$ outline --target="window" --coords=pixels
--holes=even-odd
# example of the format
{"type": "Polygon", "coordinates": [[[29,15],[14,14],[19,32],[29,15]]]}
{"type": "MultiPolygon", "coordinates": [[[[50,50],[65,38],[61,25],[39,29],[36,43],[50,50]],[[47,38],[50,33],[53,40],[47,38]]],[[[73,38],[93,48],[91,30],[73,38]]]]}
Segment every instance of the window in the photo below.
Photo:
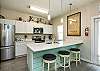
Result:
{"type": "Polygon", "coordinates": [[[58,25],[57,28],[57,34],[58,40],[63,40],[63,25],[58,25]]]}

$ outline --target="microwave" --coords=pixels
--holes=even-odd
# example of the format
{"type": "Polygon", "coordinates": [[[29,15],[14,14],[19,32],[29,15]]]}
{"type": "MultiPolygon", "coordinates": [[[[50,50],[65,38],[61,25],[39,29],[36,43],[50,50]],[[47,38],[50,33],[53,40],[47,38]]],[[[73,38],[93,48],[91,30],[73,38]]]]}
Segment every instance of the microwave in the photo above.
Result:
{"type": "Polygon", "coordinates": [[[43,34],[43,28],[37,28],[33,27],[33,34],[43,34]]]}

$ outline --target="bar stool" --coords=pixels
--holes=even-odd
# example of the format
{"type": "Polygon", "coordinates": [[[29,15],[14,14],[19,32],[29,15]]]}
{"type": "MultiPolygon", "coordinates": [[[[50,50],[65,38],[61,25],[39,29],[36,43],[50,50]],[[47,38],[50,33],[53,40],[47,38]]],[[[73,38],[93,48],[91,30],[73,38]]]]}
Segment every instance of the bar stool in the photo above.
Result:
{"type": "Polygon", "coordinates": [[[80,49],[76,48],[72,48],[70,49],[71,55],[72,62],[73,61],[77,62],[76,63],[76,67],[77,65],[77,63],[80,62],[80,49]],[[73,56],[75,53],[75,57],[73,56]]]}
{"type": "Polygon", "coordinates": [[[55,71],[56,71],[56,55],[52,54],[47,54],[43,55],[43,71],[44,71],[44,63],[47,63],[48,65],[48,71],[50,70],[50,66],[49,68],[50,64],[51,63],[55,63],[55,71]]]}
{"type": "Polygon", "coordinates": [[[58,53],[60,57],[60,62],[62,57],[63,59],[63,63],[65,64],[62,64],[64,65],[60,64],[61,67],[64,67],[64,71],[65,71],[65,68],[69,67],[70,70],[70,52],[63,50],[61,51],[58,52],[58,53]],[[66,64],[67,61],[67,66],[66,64]]]}

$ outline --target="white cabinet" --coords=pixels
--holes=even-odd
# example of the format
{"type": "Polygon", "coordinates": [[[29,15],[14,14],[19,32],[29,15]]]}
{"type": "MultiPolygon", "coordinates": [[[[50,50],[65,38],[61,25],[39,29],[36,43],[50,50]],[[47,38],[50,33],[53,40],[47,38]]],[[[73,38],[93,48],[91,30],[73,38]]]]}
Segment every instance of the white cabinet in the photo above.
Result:
{"type": "Polygon", "coordinates": [[[53,29],[52,25],[45,25],[43,29],[43,34],[52,34],[53,30],[53,29]]]}
{"type": "Polygon", "coordinates": [[[15,33],[29,33],[33,34],[33,27],[38,28],[43,28],[43,34],[52,34],[52,25],[48,25],[40,23],[38,23],[32,22],[34,23],[30,22],[25,22],[12,20],[2,19],[0,19],[0,23],[10,24],[15,25],[15,33]]]}
{"type": "Polygon", "coordinates": [[[0,23],[3,24],[5,20],[6,19],[0,19],[0,23]]]}
{"type": "Polygon", "coordinates": [[[15,49],[15,55],[18,56],[27,54],[27,48],[25,44],[25,42],[16,42],[15,49]]]}
{"type": "Polygon", "coordinates": [[[4,22],[6,24],[16,25],[15,24],[15,20],[9,20],[5,19],[4,22]]]}
{"type": "Polygon", "coordinates": [[[39,23],[35,23],[34,21],[33,26],[36,28],[43,28],[45,24],[39,23]]]}
{"type": "Polygon", "coordinates": [[[53,30],[53,26],[52,25],[48,25],[40,23],[33,23],[33,26],[36,28],[43,28],[43,34],[52,34],[53,30]]]}
{"type": "Polygon", "coordinates": [[[4,24],[8,24],[15,25],[15,20],[10,20],[4,19],[0,19],[0,23],[4,24]]]}
{"type": "Polygon", "coordinates": [[[26,33],[25,25],[24,22],[20,21],[16,21],[16,33],[26,33]]]}
{"type": "Polygon", "coordinates": [[[16,33],[33,33],[33,23],[28,22],[16,21],[16,33]]]}
{"type": "Polygon", "coordinates": [[[29,33],[33,34],[33,27],[38,28],[43,28],[43,34],[52,34],[53,30],[53,29],[52,25],[48,25],[40,23],[30,22],[25,22],[12,20],[2,19],[0,19],[0,23],[10,24],[15,25],[15,33],[29,33]]]}
{"type": "Polygon", "coordinates": [[[27,26],[27,28],[26,32],[29,33],[33,33],[33,23],[29,23],[28,21],[26,28],[27,26]]]}
{"type": "Polygon", "coordinates": [[[47,26],[48,30],[48,34],[52,34],[53,30],[53,29],[52,25],[49,25],[47,26]]]}

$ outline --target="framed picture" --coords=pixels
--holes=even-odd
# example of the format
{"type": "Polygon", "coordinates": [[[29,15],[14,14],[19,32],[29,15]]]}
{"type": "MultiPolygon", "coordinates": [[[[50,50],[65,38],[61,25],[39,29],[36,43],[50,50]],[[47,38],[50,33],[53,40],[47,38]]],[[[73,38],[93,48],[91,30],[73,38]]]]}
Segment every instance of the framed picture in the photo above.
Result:
{"type": "Polygon", "coordinates": [[[67,16],[67,36],[81,36],[81,12],[80,12],[67,16]]]}

